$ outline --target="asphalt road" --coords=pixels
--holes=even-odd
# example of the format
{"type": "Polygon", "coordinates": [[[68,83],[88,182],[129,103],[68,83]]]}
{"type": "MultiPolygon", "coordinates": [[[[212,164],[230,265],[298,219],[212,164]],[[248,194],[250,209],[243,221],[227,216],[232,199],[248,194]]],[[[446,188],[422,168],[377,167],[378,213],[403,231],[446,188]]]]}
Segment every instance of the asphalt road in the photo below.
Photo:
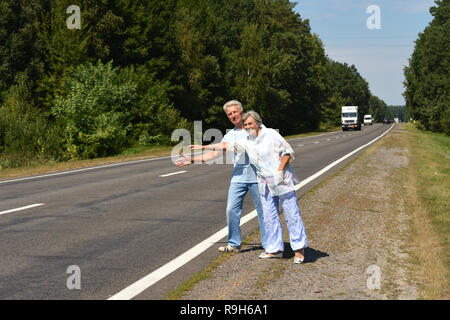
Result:
{"type": "MultiPolygon", "coordinates": [[[[227,193],[232,165],[194,165],[183,168],[176,168],[168,157],[164,158],[41,177],[0,181],[0,299],[107,299],[167,263],[226,226],[225,210],[227,193]],[[11,211],[31,205],[40,205],[26,209],[11,211]],[[187,172],[163,176],[182,171],[187,172]]],[[[390,128],[390,125],[375,124],[360,131],[339,131],[322,135],[288,140],[295,151],[295,159],[291,164],[300,179],[305,179],[329,164],[377,137],[390,128]]],[[[201,255],[135,297],[137,299],[162,299],[166,293],[195,272],[205,267],[217,253],[217,243],[201,255]]],[[[299,196],[324,179],[325,175],[296,192],[299,196]]],[[[249,194],[244,202],[244,214],[254,210],[249,194]]],[[[257,229],[257,218],[243,228],[244,234],[257,229]]],[[[344,162],[326,174],[333,174],[344,162]]],[[[225,237],[220,243],[226,243],[225,237]]]]}

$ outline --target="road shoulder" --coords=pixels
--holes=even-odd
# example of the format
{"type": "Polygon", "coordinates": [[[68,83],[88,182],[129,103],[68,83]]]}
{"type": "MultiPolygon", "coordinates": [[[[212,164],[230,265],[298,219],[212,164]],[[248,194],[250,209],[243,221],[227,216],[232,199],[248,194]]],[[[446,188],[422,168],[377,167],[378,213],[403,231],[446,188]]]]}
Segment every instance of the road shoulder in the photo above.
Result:
{"type": "Polygon", "coordinates": [[[208,276],[177,298],[182,299],[231,299],[278,299],[282,300],[319,299],[417,299],[419,282],[413,273],[411,253],[414,249],[409,241],[411,232],[411,217],[407,209],[406,193],[400,188],[408,163],[407,149],[399,144],[402,128],[396,127],[393,131],[334,175],[328,178],[299,199],[299,205],[308,236],[309,248],[306,249],[306,258],[304,263],[300,265],[293,264],[293,254],[290,249],[286,225],[283,219],[285,250],[283,259],[271,260],[258,259],[261,249],[250,245],[257,242],[259,236],[257,232],[245,240],[247,244],[242,253],[234,254],[209,272],[208,276]]]}

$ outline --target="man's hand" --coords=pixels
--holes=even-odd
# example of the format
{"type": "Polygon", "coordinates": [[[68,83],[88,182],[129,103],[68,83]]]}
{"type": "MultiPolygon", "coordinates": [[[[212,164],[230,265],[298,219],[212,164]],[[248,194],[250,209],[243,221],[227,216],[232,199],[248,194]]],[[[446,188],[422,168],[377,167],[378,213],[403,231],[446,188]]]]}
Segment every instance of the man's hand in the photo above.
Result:
{"type": "Polygon", "coordinates": [[[180,168],[191,164],[192,162],[192,161],[191,157],[188,157],[184,155],[180,155],[181,157],[180,159],[176,160],[175,165],[180,168]]]}

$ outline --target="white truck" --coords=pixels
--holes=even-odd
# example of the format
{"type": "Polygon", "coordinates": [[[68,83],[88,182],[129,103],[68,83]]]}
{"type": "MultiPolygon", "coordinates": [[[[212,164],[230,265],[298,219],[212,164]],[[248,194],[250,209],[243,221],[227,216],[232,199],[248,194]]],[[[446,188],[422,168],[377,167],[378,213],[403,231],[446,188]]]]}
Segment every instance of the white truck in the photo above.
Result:
{"type": "Polygon", "coordinates": [[[372,125],[373,119],[372,121],[372,116],[370,115],[365,115],[364,118],[363,123],[364,121],[364,125],[372,125]]]}
{"type": "Polygon", "coordinates": [[[342,112],[341,116],[342,130],[345,131],[351,129],[357,130],[361,130],[361,123],[358,116],[358,106],[342,106],[342,112]]]}

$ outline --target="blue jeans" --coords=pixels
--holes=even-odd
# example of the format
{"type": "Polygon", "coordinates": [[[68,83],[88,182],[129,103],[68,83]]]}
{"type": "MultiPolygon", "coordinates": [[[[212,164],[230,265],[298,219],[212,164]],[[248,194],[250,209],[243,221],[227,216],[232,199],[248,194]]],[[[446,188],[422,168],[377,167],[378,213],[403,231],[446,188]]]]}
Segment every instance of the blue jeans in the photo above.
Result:
{"type": "Polygon", "coordinates": [[[243,201],[248,191],[250,191],[257,213],[259,222],[261,238],[261,244],[265,249],[266,239],[266,235],[264,223],[264,217],[261,203],[261,199],[258,190],[258,183],[242,183],[234,182],[230,184],[228,193],[227,206],[226,212],[228,228],[228,245],[235,247],[240,249],[242,244],[240,225],[240,220],[242,212],[243,201]]]}

